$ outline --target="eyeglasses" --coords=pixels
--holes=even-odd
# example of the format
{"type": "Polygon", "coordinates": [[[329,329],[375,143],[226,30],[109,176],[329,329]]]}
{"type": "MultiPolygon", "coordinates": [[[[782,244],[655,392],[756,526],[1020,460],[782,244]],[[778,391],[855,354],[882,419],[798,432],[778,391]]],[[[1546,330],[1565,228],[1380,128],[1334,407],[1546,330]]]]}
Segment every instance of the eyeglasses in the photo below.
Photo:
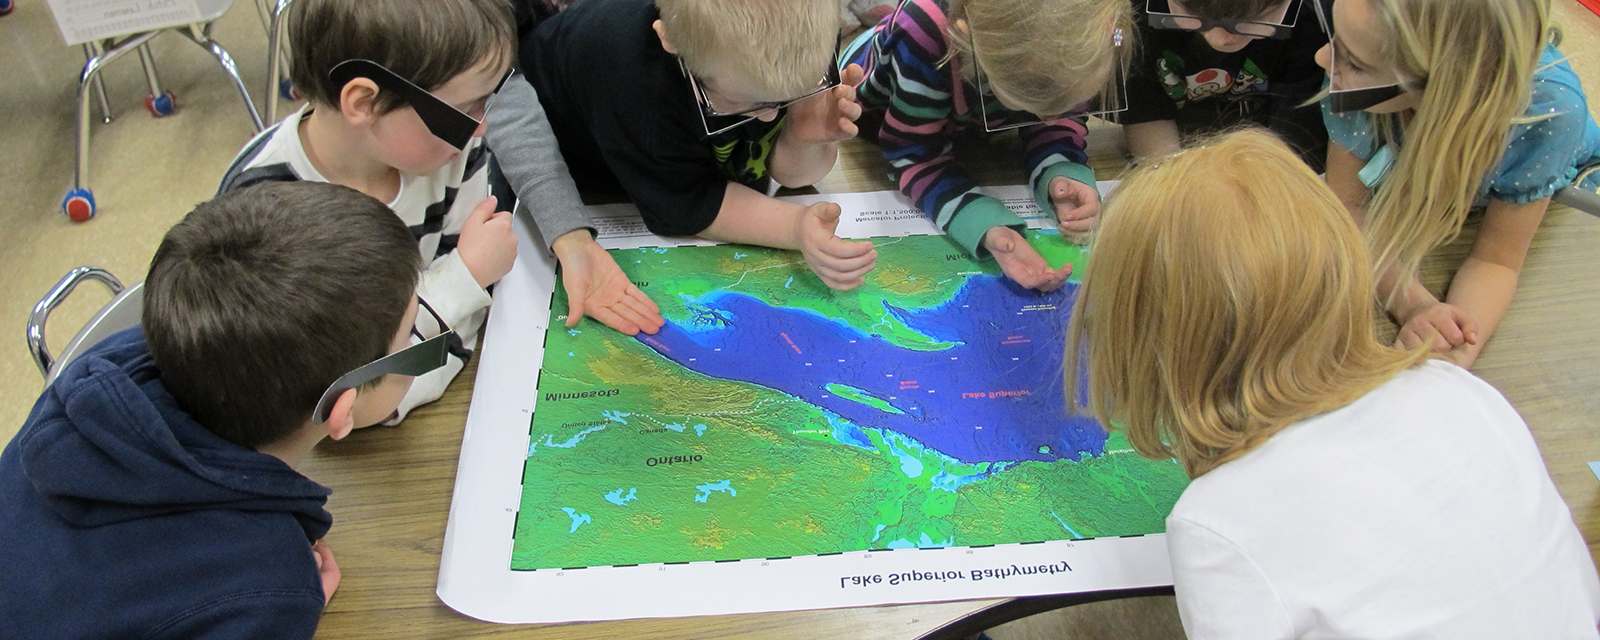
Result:
{"type": "MultiPolygon", "coordinates": [[[[1423,79],[1408,82],[1404,81],[1379,86],[1350,89],[1329,89],[1327,96],[1328,109],[1332,112],[1340,113],[1367,109],[1397,97],[1413,89],[1421,89],[1427,84],[1423,79]]],[[[1313,1],[1313,5],[1317,19],[1329,38],[1328,44],[1330,55],[1329,76],[1332,87],[1348,86],[1340,78],[1341,57],[1331,22],[1326,15],[1321,2],[1313,1]]]]}
{"type": "MultiPolygon", "coordinates": [[[[412,107],[432,134],[458,149],[465,149],[483,121],[459,110],[406,79],[377,63],[367,59],[351,59],[338,64],[329,71],[329,78],[337,86],[342,87],[356,78],[365,78],[373,81],[383,89],[397,93],[405,103],[412,107]]],[[[513,73],[509,68],[490,94],[498,93],[513,73]]]]}
{"type": "MultiPolygon", "coordinates": [[[[1149,25],[1156,29],[1192,31],[1207,31],[1218,28],[1239,36],[1278,39],[1286,39],[1292,35],[1296,19],[1304,0],[1285,0],[1282,6],[1283,12],[1279,14],[1276,21],[1268,21],[1228,18],[1209,18],[1174,12],[1171,6],[1171,0],[1147,0],[1146,13],[1149,25]],[[1291,3],[1294,8],[1290,10],[1291,3]]],[[[1319,0],[1313,0],[1313,4],[1318,4],[1319,0]]]]}
{"type": "Polygon", "coordinates": [[[688,80],[698,104],[703,127],[708,137],[718,135],[744,125],[766,112],[783,109],[827,91],[841,84],[841,73],[838,62],[842,42],[836,38],[836,44],[830,65],[816,87],[801,95],[784,101],[756,103],[750,107],[736,111],[723,111],[717,110],[697,79],[688,69],[680,57],[678,60],[679,68],[688,80]],[[740,117],[745,116],[736,123],[713,130],[708,118],[740,117]]]}
{"type": "Polygon", "coordinates": [[[454,331],[448,331],[437,336],[375,360],[345,374],[328,387],[317,403],[313,416],[316,423],[325,423],[329,418],[334,404],[343,392],[357,388],[382,376],[391,374],[411,376],[420,376],[444,366],[447,361],[449,340],[456,335],[454,331]]]}
{"type": "MultiPolygon", "coordinates": [[[[1082,117],[1097,117],[1112,121],[1117,113],[1128,109],[1126,98],[1126,79],[1120,62],[1116,65],[1110,91],[1102,91],[1096,100],[1086,103],[1079,109],[1054,117],[1046,117],[1035,114],[1035,119],[1014,120],[1016,111],[991,117],[988,109],[990,98],[995,95],[989,88],[983,65],[979,61],[978,48],[975,44],[972,51],[981,113],[985,131],[992,133],[1042,124],[1053,124],[1060,119],[1082,117]]],[[[1112,57],[1116,60],[1122,60],[1122,50],[1124,38],[1123,30],[1118,28],[1113,31],[1113,45],[1117,53],[1112,57]]]]}

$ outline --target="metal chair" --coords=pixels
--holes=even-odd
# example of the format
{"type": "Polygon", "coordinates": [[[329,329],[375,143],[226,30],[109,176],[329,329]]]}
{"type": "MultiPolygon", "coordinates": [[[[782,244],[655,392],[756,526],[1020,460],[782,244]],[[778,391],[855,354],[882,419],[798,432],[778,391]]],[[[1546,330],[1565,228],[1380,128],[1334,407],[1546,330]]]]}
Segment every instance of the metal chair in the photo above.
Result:
{"type": "Polygon", "coordinates": [[[99,73],[106,65],[131,51],[138,50],[151,92],[146,98],[146,107],[157,117],[168,115],[176,109],[173,94],[161,88],[148,42],[159,34],[169,31],[180,33],[213,56],[232,81],[240,95],[255,131],[259,132],[263,126],[252,99],[237,71],[237,66],[232,57],[211,35],[214,22],[232,6],[234,0],[198,0],[202,21],[183,26],[136,33],[85,43],[83,47],[87,60],[80,75],[77,91],[78,111],[74,184],[63,199],[62,210],[75,222],[87,221],[95,215],[97,207],[93,193],[89,186],[89,147],[91,135],[90,87],[97,95],[104,122],[111,122],[113,117],[99,73]]]}
{"type": "Polygon", "coordinates": [[[264,93],[265,107],[265,118],[268,124],[277,122],[277,110],[279,97],[289,102],[297,99],[290,80],[283,76],[283,61],[282,42],[285,26],[283,19],[292,0],[264,0],[268,9],[268,54],[267,85],[264,93]]]}
{"type": "Polygon", "coordinates": [[[34,307],[27,325],[27,336],[30,352],[48,386],[70,362],[85,351],[110,335],[141,323],[143,292],[142,282],[126,287],[110,273],[97,267],[84,266],[73,269],[54,286],[34,307]],[[78,285],[87,280],[94,280],[106,286],[113,294],[113,298],[83,326],[57,357],[51,355],[45,341],[44,329],[50,313],[66,299],[78,285]]]}

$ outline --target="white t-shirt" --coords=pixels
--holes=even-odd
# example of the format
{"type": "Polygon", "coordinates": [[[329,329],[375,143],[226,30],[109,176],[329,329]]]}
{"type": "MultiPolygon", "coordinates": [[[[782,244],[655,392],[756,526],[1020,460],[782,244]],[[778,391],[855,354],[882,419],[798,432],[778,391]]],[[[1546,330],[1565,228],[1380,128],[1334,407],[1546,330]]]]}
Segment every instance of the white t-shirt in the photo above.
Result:
{"type": "Polygon", "coordinates": [[[1166,520],[1179,610],[1189,639],[1245,640],[1270,638],[1451,639],[1599,638],[1600,586],[1593,561],[1520,416],[1493,387],[1452,364],[1432,361],[1402,374],[1346,407],[1288,427],[1255,450],[1194,480],[1166,520]]]}

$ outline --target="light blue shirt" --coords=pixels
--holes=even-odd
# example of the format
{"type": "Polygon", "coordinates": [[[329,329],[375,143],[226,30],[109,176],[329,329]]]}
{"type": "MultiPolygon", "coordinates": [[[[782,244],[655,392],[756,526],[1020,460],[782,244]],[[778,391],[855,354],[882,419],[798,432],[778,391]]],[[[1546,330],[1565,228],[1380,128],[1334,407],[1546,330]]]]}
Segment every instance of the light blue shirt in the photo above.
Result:
{"type": "MultiPolygon", "coordinates": [[[[1581,168],[1600,162],[1600,127],[1589,113],[1581,83],[1555,45],[1546,45],[1532,83],[1532,99],[1524,117],[1541,119],[1514,125],[1510,129],[1507,149],[1500,163],[1485,179],[1478,203],[1491,199],[1521,204],[1548,197],[1572,183],[1581,168]]],[[[1359,174],[1365,184],[1374,188],[1383,182],[1397,151],[1386,147],[1374,149],[1378,136],[1366,111],[1331,113],[1324,99],[1323,112],[1330,140],[1343,146],[1368,164],[1359,174]]],[[[1585,178],[1583,186],[1593,189],[1600,186],[1600,176],[1585,178]]]]}

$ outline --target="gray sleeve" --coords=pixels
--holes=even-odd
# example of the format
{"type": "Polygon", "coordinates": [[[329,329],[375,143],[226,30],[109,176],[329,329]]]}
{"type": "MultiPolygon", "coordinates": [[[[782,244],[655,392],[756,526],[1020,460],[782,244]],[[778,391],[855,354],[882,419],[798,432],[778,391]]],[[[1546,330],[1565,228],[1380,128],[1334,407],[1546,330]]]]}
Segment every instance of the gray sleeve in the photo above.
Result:
{"type": "Polygon", "coordinates": [[[559,237],[576,229],[588,228],[593,232],[552,130],[534,89],[520,73],[509,80],[490,102],[487,114],[489,122],[486,140],[519,201],[517,214],[531,216],[547,248],[559,237]]]}

